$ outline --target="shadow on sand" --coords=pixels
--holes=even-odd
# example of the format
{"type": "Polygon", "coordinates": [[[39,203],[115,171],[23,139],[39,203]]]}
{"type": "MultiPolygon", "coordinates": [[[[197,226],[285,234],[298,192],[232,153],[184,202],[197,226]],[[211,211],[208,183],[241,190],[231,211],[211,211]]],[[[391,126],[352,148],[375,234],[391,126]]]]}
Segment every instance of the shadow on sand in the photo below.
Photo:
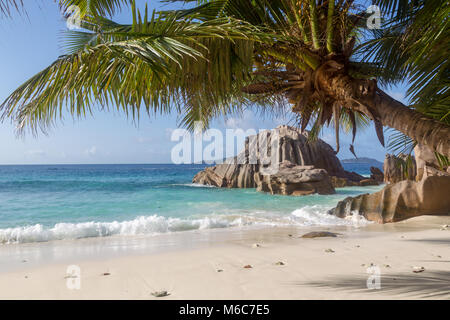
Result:
{"type": "Polygon", "coordinates": [[[367,287],[367,280],[368,276],[361,275],[353,277],[338,277],[329,278],[321,282],[317,282],[297,283],[297,285],[304,285],[335,290],[345,290],[351,292],[356,292],[372,294],[380,293],[401,294],[405,294],[405,298],[424,298],[439,299],[450,298],[450,271],[427,271],[419,274],[413,273],[409,274],[407,273],[387,274],[381,276],[381,287],[379,290],[375,289],[369,290],[367,287]]]}
{"type": "Polygon", "coordinates": [[[442,238],[426,239],[416,239],[408,240],[406,241],[417,242],[422,242],[439,245],[450,245],[450,237],[446,238],[442,238]]]}

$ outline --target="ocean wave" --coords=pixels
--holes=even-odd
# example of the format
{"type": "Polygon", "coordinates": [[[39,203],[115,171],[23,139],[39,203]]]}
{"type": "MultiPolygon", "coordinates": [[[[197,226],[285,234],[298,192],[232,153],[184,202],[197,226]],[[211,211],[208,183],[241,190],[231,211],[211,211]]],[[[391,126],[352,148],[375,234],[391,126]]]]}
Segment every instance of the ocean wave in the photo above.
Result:
{"type": "Polygon", "coordinates": [[[211,185],[207,185],[196,183],[186,183],[184,184],[173,184],[173,186],[183,186],[187,187],[204,188],[218,188],[216,187],[211,185]]]}
{"type": "Polygon", "coordinates": [[[295,218],[296,222],[303,225],[308,226],[320,225],[321,226],[349,226],[358,227],[366,225],[372,223],[356,212],[352,212],[352,214],[344,219],[338,217],[330,214],[326,213],[330,208],[326,208],[318,205],[312,206],[306,206],[302,208],[296,210],[291,213],[295,218]]]}
{"type": "Polygon", "coordinates": [[[168,218],[156,215],[148,216],[140,216],[135,219],[126,221],[67,223],[58,223],[51,227],[46,227],[40,224],[29,226],[0,229],[0,243],[6,244],[40,242],[56,240],[66,240],[95,237],[104,237],[118,235],[149,235],[185,231],[258,225],[263,226],[351,226],[358,227],[370,223],[357,214],[347,219],[343,219],[327,214],[327,207],[317,206],[306,206],[296,210],[289,214],[257,211],[245,214],[234,213],[230,214],[213,215],[192,219],[168,218]]]}
{"type": "Polygon", "coordinates": [[[238,221],[211,217],[207,217],[200,219],[189,219],[167,218],[161,216],[154,215],[150,216],[142,216],[135,219],[127,221],[68,223],[58,223],[51,227],[46,227],[40,224],[30,226],[0,229],[0,243],[7,244],[18,243],[41,242],[55,240],[63,240],[96,237],[103,237],[117,235],[146,235],[182,231],[208,229],[230,227],[241,223],[238,221]]]}

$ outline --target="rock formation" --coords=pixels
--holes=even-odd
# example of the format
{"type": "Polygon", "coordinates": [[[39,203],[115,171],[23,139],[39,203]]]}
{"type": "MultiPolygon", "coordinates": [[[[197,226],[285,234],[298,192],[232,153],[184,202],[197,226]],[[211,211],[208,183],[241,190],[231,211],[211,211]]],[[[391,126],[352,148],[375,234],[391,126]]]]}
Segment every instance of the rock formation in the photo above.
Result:
{"type": "Polygon", "coordinates": [[[379,168],[375,167],[371,166],[373,167],[370,167],[370,171],[371,173],[370,178],[380,183],[382,183],[384,180],[384,173],[379,168]]]}
{"type": "Polygon", "coordinates": [[[250,164],[241,164],[225,163],[212,167],[208,167],[196,174],[193,179],[193,183],[208,185],[219,187],[236,188],[256,188],[256,183],[253,175],[258,171],[260,165],[250,164]]]}
{"type": "Polygon", "coordinates": [[[411,180],[415,180],[416,172],[416,165],[415,158],[408,155],[402,154],[397,156],[389,154],[386,155],[383,168],[384,174],[384,183],[394,183],[408,179],[411,180]],[[409,161],[409,165],[407,164],[409,161]]]}
{"type": "Polygon", "coordinates": [[[349,197],[338,203],[337,207],[328,212],[339,217],[345,217],[355,212],[356,213],[362,215],[369,220],[381,223],[394,222],[421,215],[450,215],[450,198],[448,195],[450,188],[450,176],[428,176],[418,182],[407,180],[388,185],[380,191],[372,194],[366,194],[355,197],[349,197]]]}
{"type": "Polygon", "coordinates": [[[414,150],[415,155],[416,159],[417,171],[416,180],[420,180],[426,177],[435,175],[440,176],[445,175],[449,175],[449,171],[450,167],[445,168],[441,168],[439,164],[433,151],[424,145],[417,144],[414,150]]]}
{"type": "Polygon", "coordinates": [[[365,179],[361,175],[344,170],[332,147],[320,139],[314,142],[308,142],[308,132],[301,133],[299,129],[288,126],[280,126],[275,129],[261,132],[257,135],[247,137],[244,150],[239,155],[213,167],[207,168],[196,175],[193,180],[194,183],[209,185],[220,187],[237,188],[253,188],[257,187],[257,180],[262,182],[261,175],[267,166],[264,160],[268,157],[273,157],[277,165],[286,162],[299,166],[314,166],[314,169],[324,169],[332,178],[332,182],[337,180],[340,184],[349,185],[358,185],[359,181],[365,179]],[[267,152],[260,147],[267,141],[267,152]],[[278,136],[278,140],[274,138],[278,136]]]}
{"type": "Polygon", "coordinates": [[[374,179],[370,178],[371,179],[364,179],[359,182],[359,185],[362,186],[370,186],[379,185],[379,182],[374,179]]]}
{"type": "Polygon", "coordinates": [[[335,191],[326,170],[322,169],[317,169],[312,166],[301,166],[293,164],[290,162],[286,161],[281,163],[277,172],[273,174],[266,174],[264,175],[260,173],[255,174],[255,179],[258,191],[268,192],[272,194],[293,195],[307,195],[316,193],[321,194],[333,194],[335,191]]]}

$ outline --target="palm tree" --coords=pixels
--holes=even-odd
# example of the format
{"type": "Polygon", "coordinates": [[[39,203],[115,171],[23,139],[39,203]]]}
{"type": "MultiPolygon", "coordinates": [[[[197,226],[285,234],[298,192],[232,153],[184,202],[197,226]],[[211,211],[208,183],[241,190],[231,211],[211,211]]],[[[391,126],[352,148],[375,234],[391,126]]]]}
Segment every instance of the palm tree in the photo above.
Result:
{"type": "Polygon", "coordinates": [[[292,105],[292,111],[299,115],[302,130],[313,120],[315,128],[334,121],[338,138],[340,119],[350,123],[355,134],[357,119],[368,117],[374,121],[379,140],[384,144],[383,125],[394,128],[415,140],[446,156],[450,156],[450,126],[414,110],[393,99],[379,88],[377,80],[386,82],[398,80],[401,75],[391,71],[377,61],[363,55],[367,47],[359,45],[364,38],[367,14],[352,1],[288,0],[211,0],[183,2],[202,2],[198,6],[183,10],[155,12],[149,17],[147,9],[142,15],[133,5],[133,22],[128,25],[118,25],[101,14],[85,15],[83,21],[83,31],[69,31],[67,39],[68,54],[57,59],[53,64],[30,79],[10,95],[0,107],[4,118],[11,118],[18,122],[18,129],[45,130],[66,110],[74,116],[85,116],[96,104],[106,109],[112,103],[137,118],[143,105],[148,112],[168,112],[175,110],[183,115],[182,123],[188,126],[199,120],[206,124],[212,117],[242,110],[243,105],[259,105],[268,110],[287,101],[292,105]]]}
{"type": "MultiPolygon", "coordinates": [[[[450,45],[450,31],[448,17],[450,13],[450,8],[447,1],[416,1],[412,2],[405,0],[379,0],[379,4],[385,12],[394,12],[383,29],[376,31],[373,39],[365,44],[366,57],[374,61],[385,69],[410,80],[410,84],[407,94],[414,108],[424,114],[450,126],[450,62],[447,58],[450,45]]],[[[391,136],[389,147],[393,152],[410,154],[417,143],[409,137],[399,132],[395,132],[391,136]]],[[[436,153],[437,159],[444,169],[450,163],[446,158],[436,153]]],[[[387,74],[385,78],[390,78],[387,74]]]]}

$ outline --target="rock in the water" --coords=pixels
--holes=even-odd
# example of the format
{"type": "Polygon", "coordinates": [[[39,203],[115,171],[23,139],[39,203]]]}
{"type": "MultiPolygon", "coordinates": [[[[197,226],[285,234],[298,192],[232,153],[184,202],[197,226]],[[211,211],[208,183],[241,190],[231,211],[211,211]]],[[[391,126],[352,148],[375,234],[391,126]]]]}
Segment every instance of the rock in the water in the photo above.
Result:
{"type": "MultiPolygon", "coordinates": [[[[335,176],[331,176],[330,178],[333,186],[335,188],[342,188],[348,186],[349,181],[345,178],[340,178],[335,176]]],[[[357,184],[356,182],[355,185],[357,184]]]]}
{"type": "Polygon", "coordinates": [[[255,188],[256,184],[254,179],[254,175],[258,169],[258,165],[252,164],[240,164],[224,163],[210,168],[206,168],[195,175],[193,179],[193,183],[208,185],[219,187],[236,188],[255,188]]]}
{"type": "Polygon", "coordinates": [[[264,163],[264,154],[276,155],[276,165],[286,161],[298,166],[312,166],[316,169],[325,169],[329,176],[337,177],[343,181],[348,185],[354,181],[357,182],[365,178],[361,176],[362,175],[344,170],[332,147],[320,139],[314,142],[308,141],[308,132],[301,133],[300,129],[288,126],[280,126],[275,129],[261,132],[257,135],[247,137],[244,150],[238,156],[226,160],[225,163],[208,168],[198,173],[193,179],[193,183],[231,188],[256,188],[257,186],[255,175],[267,172],[264,163]],[[265,150],[259,150],[263,142],[267,142],[270,152],[264,152],[265,150]],[[272,144],[275,146],[276,150],[272,150],[272,144]]]}
{"type": "Polygon", "coordinates": [[[383,171],[376,167],[372,167],[374,166],[370,167],[370,173],[371,171],[370,179],[372,179],[378,182],[383,182],[384,180],[384,175],[383,171]]]}
{"type": "Polygon", "coordinates": [[[272,194],[293,195],[307,195],[316,193],[321,194],[333,194],[335,191],[331,183],[331,181],[327,173],[324,169],[316,169],[311,166],[301,166],[295,165],[289,162],[284,162],[280,164],[278,172],[272,175],[255,174],[255,179],[258,191],[267,192],[272,194]]]}
{"type": "Polygon", "coordinates": [[[415,158],[409,155],[401,154],[397,156],[389,154],[386,154],[383,167],[384,175],[384,183],[394,183],[405,180],[415,180],[416,172],[416,165],[415,158]]]}
{"type": "Polygon", "coordinates": [[[349,197],[339,202],[337,206],[328,213],[330,213],[343,218],[357,212],[369,220],[381,223],[394,222],[422,215],[450,215],[450,197],[448,196],[450,188],[450,176],[429,176],[418,182],[406,180],[388,185],[380,191],[372,194],[366,194],[355,197],[349,197]]]}
{"type": "Polygon", "coordinates": [[[324,231],[320,231],[318,232],[310,232],[305,234],[300,237],[304,238],[308,238],[325,237],[336,237],[340,234],[331,232],[324,231]]]}
{"type": "Polygon", "coordinates": [[[379,184],[376,180],[372,179],[364,179],[359,182],[360,187],[361,186],[368,186],[379,185],[379,184]]]}

